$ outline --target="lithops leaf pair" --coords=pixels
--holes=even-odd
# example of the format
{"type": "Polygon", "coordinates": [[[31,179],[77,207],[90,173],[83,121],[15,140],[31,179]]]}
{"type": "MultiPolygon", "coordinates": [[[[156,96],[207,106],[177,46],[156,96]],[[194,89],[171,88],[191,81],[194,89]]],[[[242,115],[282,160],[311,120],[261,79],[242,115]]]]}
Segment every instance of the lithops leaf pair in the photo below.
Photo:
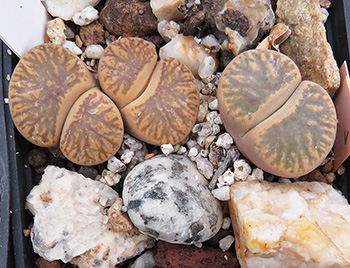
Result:
{"type": "Polygon", "coordinates": [[[141,140],[154,145],[159,145],[167,143],[176,144],[183,140],[190,132],[196,120],[199,104],[199,95],[195,80],[189,69],[178,60],[173,58],[165,58],[157,62],[157,54],[153,45],[140,38],[122,38],[109,45],[105,50],[100,60],[99,67],[99,80],[102,88],[114,101],[121,111],[126,129],[129,133],[141,140]]]}
{"type": "Polygon", "coordinates": [[[319,85],[310,81],[301,81],[301,76],[298,68],[290,58],[278,52],[270,50],[250,50],[241,54],[231,61],[222,74],[219,84],[217,94],[222,120],[227,131],[231,134],[242,153],[256,165],[266,171],[279,176],[288,177],[298,177],[311,171],[320,164],[332,148],[336,134],[337,118],[333,102],[327,92],[319,85]]]}
{"type": "Polygon", "coordinates": [[[36,145],[44,147],[50,147],[59,146],[66,157],[73,162],[82,165],[94,165],[105,161],[115,154],[120,147],[123,137],[123,124],[119,110],[113,102],[102,92],[96,88],[97,84],[83,62],[68,50],[55,44],[42,44],[30,50],[18,63],[13,73],[9,88],[9,102],[11,114],[15,125],[23,136],[36,145]]]}

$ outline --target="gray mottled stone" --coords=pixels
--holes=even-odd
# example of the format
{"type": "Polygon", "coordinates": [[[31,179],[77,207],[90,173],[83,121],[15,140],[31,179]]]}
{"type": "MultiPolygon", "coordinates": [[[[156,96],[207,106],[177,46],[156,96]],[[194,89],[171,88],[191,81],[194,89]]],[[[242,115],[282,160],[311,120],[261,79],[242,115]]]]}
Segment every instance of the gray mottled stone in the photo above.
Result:
{"type": "Polygon", "coordinates": [[[138,165],[129,173],[124,182],[123,197],[124,203],[128,210],[128,214],[131,220],[140,231],[157,239],[163,240],[171,243],[184,244],[191,244],[208,240],[218,232],[222,223],[222,212],[219,202],[213,197],[208,188],[208,182],[198,171],[195,164],[185,156],[173,155],[166,156],[158,156],[145,161],[138,165]]]}

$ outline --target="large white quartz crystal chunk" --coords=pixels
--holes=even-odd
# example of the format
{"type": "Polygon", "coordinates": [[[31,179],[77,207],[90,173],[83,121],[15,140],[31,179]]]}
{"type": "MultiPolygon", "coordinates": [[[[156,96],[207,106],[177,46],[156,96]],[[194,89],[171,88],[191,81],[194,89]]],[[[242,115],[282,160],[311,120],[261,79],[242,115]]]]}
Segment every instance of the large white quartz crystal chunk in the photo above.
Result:
{"type": "Polygon", "coordinates": [[[231,200],[229,201],[231,217],[236,239],[236,252],[242,268],[278,268],[282,267],[295,268],[299,267],[324,268],[341,268],[350,267],[350,207],[344,197],[330,185],[317,182],[277,183],[271,183],[264,181],[235,182],[231,187],[231,200]]]}
{"type": "Polygon", "coordinates": [[[126,232],[115,232],[108,222],[107,209],[118,199],[118,193],[108,186],[99,182],[84,177],[83,175],[53,166],[48,166],[39,185],[35,186],[27,197],[28,208],[34,216],[34,223],[31,231],[31,235],[34,251],[47,260],[61,260],[66,263],[70,261],[82,268],[93,267],[113,267],[117,264],[142,252],[150,241],[148,237],[140,233],[136,229],[126,232]]]}
{"type": "Polygon", "coordinates": [[[143,162],[136,166],[127,176],[124,182],[123,195],[124,204],[127,208],[130,219],[140,231],[157,239],[163,240],[171,243],[182,244],[192,244],[198,242],[203,242],[211,238],[220,230],[222,223],[222,212],[220,204],[213,196],[208,188],[208,181],[201,175],[193,162],[186,156],[170,155],[168,156],[158,156],[143,162]]]}
{"type": "Polygon", "coordinates": [[[101,0],[70,0],[72,1],[66,0],[41,0],[44,5],[49,13],[54,17],[59,17],[65,20],[71,20],[74,15],[78,12],[82,11],[85,8],[89,6],[93,6],[97,5],[100,1],[101,0]]]}

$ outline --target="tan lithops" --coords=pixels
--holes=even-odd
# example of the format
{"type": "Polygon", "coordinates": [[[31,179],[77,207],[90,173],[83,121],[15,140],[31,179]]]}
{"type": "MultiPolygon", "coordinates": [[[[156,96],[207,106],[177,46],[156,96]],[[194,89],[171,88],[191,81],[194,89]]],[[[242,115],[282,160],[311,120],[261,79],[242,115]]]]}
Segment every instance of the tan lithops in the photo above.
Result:
{"type": "Polygon", "coordinates": [[[93,88],[84,93],[74,104],[70,110],[64,125],[61,136],[60,147],[63,154],[70,160],[77,164],[86,165],[95,165],[106,161],[116,153],[120,146],[123,140],[123,124],[119,110],[113,102],[103,93],[97,88],[93,88]]]}
{"type": "Polygon", "coordinates": [[[100,83],[103,89],[115,102],[121,110],[126,130],[132,135],[145,142],[155,145],[168,144],[168,143],[175,144],[183,140],[190,132],[196,120],[199,104],[199,94],[194,77],[190,70],[178,60],[173,58],[167,58],[161,59],[157,64],[157,54],[155,48],[148,42],[139,38],[122,38],[112,43],[105,51],[100,61],[99,68],[99,77],[100,83]]]}
{"type": "Polygon", "coordinates": [[[337,120],[334,105],[328,93],[318,84],[308,81],[300,82],[300,74],[294,63],[290,59],[278,52],[267,50],[251,50],[243,53],[232,61],[223,72],[218,89],[219,106],[223,122],[227,130],[234,138],[237,145],[243,154],[257,166],[272,174],[285,177],[296,177],[304,175],[316,168],[328,154],[333,145],[336,133],[337,120]]]}
{"type": "Polygon", "coordinates": [[[97,85],[95,81],[83,62],[69,51],[63,47],[53,44],[42,44],[32,49],[24,55],[17,65],[12,76],[9,88],[9,102],[11,114],[14,122],[17,128],[23,136],[36,145],[44,147],[50,147],[58,145],[60,135],[64,121],[69,110],[77,98],[83,93],[89,89],[97,85]]]}
{"type": "Polygon", "coordinates": [[[42,44],[30,50],[19,62],[13,73],[9,89],[9,100],[11,115],[16,126],[23,136],[36,145],[44,147],[55,147],[59,144],[65,156],[74,163],[84,165],[92,165],[102,163],[115,154],[121,145],[123,134],[123,124],[119,111],[112,101],[96,88],[96,82],[84,63],[79,58],[63,47],[53,44],[42,44]]]}
{"type": "Polygon", "coordinates": [[[105,50],[100,60],[98,72],[100,84],[103,89],[117,105],[119,109],[121,109],[135,99],[140,96],[147,86],[150,77],[157,62],[157,52],[152,44],[140,38],[123,38],[109,45],[105,50]]]}
{"type": "Polygon", "coordinates": [[[183,140],[190,132],[196,120],[199,104],[199,93],[193,76],[189,69],[178,60],[173,58],[163,58],[157,65],[148,86],[143,94],[137,99],[121,110],[125,125],[128,132],[139,139],[151,144],[158,145],[169,143],[176,144],[183,140]]]}

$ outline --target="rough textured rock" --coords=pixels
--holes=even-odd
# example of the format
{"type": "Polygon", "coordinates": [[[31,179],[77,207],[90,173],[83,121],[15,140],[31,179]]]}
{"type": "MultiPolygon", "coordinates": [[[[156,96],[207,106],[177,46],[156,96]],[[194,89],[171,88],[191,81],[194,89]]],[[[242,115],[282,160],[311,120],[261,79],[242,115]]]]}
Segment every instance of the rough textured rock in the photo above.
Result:
{"type": "Polygon", "coordinates": [[[138,36],[142,37],[157,32],[157,19],[154,15],[148,1],[144,2],[141,2],[137,0],[109,0],[101,12],[100,17],[100,22],[105,26],[107,30],[117,35],[129,34],[133,36],[138,36]]]}
{"type": "Polygon", "coordinates": [[[206,246],[199,248],[194,246],[169,244],[169,243],[159,241],[155,256],[155,262],[158,267],[167,268],[201,268],[205,267],[216,268],[238,268],[239,266],[236,258],[233,252],[224,252],[220,249],[206,246]]]}
{"type": "Polygon", "coordinates": [[[326,183],[312,182],[284,183],[270,183],[266,181],[252,181],[250,182],[236,182],[231,187],[230,213],[236,240],[236,252],[242,268],[262,268],[266,267],[273,268],[286,267],[287,262],[289,268],[305,267],[340,268],[349,267],[350,249],[349,243],[350,229],[350,207],[346,199],[336,190],[326,183]]]}
{"type": "Polygon", "coordinates": [[[79,33],[80,37],[84,44],[86,46],[94,44],[104,44],[105,42],[103,25],[97,21],[95,21],[90,24],[86,26],[82,26],[79,33]]]}
{"type": "Polygon", "coordinates": [[[220,228],[222,223],[222,211],[219,203],[211,194],[207,186],[208,182],[199,172],[194,163],[184,156],[174,155],[168,156],[159,156],[143,162],[137,166],[129,173],[124,182],[123,197],[124,203],[127,208],[130,219],[140,231],[158,239],[177,244],[189,244],[206,241],[216,234],[220,228]]]}
{"type": "Polygon", "coordinates": [[[99,267],[113,268],[117,264],[142,252],[151,242],[151,239],[134,229],[126,232],[114,232],[108,221],[106,209],[111,206],[118,197],[117,193],[111,188],[97,181],[91,180],[77,173],[52,166],[48,166],[39,185],[35,186],[27,197],[28,208],[34,214],[34,223],[31,231],[31,235],[34,251],[47,260],[51,261],[60,259],[64,262],[73,262],[81,268],[90,267],[94,264],[99,263],[99,267]]]}

